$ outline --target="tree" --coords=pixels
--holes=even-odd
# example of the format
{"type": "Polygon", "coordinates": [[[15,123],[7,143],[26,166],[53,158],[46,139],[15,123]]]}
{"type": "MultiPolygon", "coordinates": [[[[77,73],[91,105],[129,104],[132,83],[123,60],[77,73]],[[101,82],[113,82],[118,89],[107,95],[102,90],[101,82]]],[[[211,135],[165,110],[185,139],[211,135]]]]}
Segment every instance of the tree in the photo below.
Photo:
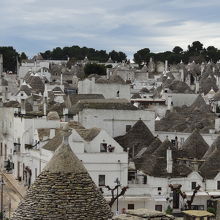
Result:
{"type": "Polygon", "coordinates": [[[27,56],[23,51],[20,55],[20,60],[22,63],[22,60],[27,60],[29,58],[27,56]]]}
{"type": "MultiPolygon", "coordinates": [[[[193,192],[193,194],[189,200],[186,200],[185,209],[191,209],[191,206],[194,200],[196,194],[201,187],[199,184],[198,186],[196,186],[193,192]]],[[[171,184],[169,184],[169,186],[171,189],[171,191],[174,191],[181,195],[181,197],[185,200],[187,197],[185,192],[182,192],[181,188],[182,186],[183,185],[179,184],[176,186],[175,186],[171,184]]]]}
{"type": "Polygon", "coordinates": [[[119,192],[116,196],[115,193],[115,191],[119,189],[118,188],[121,186],[118,184],[113,188],[109,187],[110,186],[105,186],[105,188],[107,188],[110,192],[111,190],[111,195],[112,195],[111,199],[109,203],[109,206],[112,207],[112,206],[117,199],[125,194],[125,193],[129,187],[127,186],[122,188],[120,194],[119,192]]]}
{"type": "Polygon", "coordinates": [[[194,41],[191,46],[189,44],[188,49],[188,51],[192,54],[201,54],[203,50],[203,44],[202,43],[198,41],[194,41]]]}
{"type": "Polygon", "coordinates": [[[11,71],[15,72],[17,65],[17,59],[19,56],[18,52],[12,47],[0,47],[0,54],[4,55],[3,56],[3,67],[4,71],[11,71]]]}
{"type": "Polygon", "coordinates": [[[150,50],[149,48],[146,48],[142,49],[138,51],[134,54],[134,61],[140,65],[141,64],[144,62],[147,63],[145,62],[149,62],[150,56],[150,50]]]}
{"type": "Polygon", "coordinates": [[[173,53],[177,54],[181,54],[183,51],[183,49],[181,47],[177,46],[176,45],[173,49],[173,53]]]}
{"type": "Polygon", "coordinates": [[[86,76],[90,75],[91,74],[106,75],[106,69],[104,65],[102,65],[94,63],[89,63],[85,65],[84,70],[86,76]]]}

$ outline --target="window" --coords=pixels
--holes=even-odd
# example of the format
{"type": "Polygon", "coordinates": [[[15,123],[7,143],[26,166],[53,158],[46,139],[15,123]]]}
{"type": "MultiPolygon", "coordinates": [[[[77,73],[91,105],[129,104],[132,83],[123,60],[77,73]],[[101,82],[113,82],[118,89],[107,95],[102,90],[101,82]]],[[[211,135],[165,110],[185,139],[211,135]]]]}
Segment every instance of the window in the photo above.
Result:
{"type": "Polygon", "coordinates": [[[158,191],[161,191],[163,189],[160,187],[158,187],[158,191]]]}
{"type": "Polygon", "coordinates": [[[107,143],[101,143],[100,146],[100,152],[107,152],[107,143]]]}
{"type": "Polygon", "coordinates": [[[118,90],[116,96],[117,97],[119,97],[120,92],[118,90]]]}
{"type": "Polygon", "coordinates": [[[184,142],[184,138],[182,136],[180,139],[181,144],[185,143],[184,142]]]}
{"type": "Polygon", "coordinates": [[[99,186],[105,186],[105,175],[99,175],[99,186]]]}
{"type": "Polygon", "coordinates": [[[196,187],[196,182],[191,182],[191,187],[193,191],[196,187]]]}
{"type": "Polygon", "coordinates": [[[162,205],[155,205],[155,210],[158,211],[162,211],[162,205]]]}
{"type": "Polygon", "coordinates": [[[128,132],[131,128],[133,126],[129,125],[126,125],[126,132],[128,132]]]}
{"type": "Polygon", "coordinates": [[[134,204],[128,204],[128,210],[134,210],[134,204]]]}
{"type": "Polygon", "coordinates": [[[143,179],[143,184],[147,184],[147,176],[144,176],[143,179]]]}
{"type": "Polygon", "coordinates": [[[217,189],[220,190],[220,181],[217,181],[217,189]]]}

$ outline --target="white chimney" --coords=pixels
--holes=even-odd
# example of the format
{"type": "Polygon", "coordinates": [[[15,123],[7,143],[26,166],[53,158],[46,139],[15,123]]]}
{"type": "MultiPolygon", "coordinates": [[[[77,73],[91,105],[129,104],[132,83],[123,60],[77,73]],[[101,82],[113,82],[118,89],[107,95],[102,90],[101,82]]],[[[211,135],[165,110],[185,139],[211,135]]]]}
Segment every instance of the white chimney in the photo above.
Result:
{"type": "Polygon", "coordinates": [[[61,72],[60,84],[63,85],[63,74],[61,72]]]}
{"type": "Polygon", "coordinates": [[[168,72],[168,60],[165,60],[165,72],[168,72]]]}
{"type": "Polygon", "coordinates": [[[65,134],[64,134],[63,138],[63,142],[65,145],[69,145],[69,136],[65,134]]]}
{"type": "Polygon", "coordinates": [[[199,92],[199,82],[196,78],[195,89],[195,93],[198,94],[199,92]]]}
{"type": "Polygon", "coordinates": [[[167,150],[167,173],[172,173],[173,165],[172,155],[172,151],[169,147],[167,150]]]}
{"type": "Polygon", "coordinates": [[[219,132],[220,130],[220,118],[216,118],[215,121],[215,128],[216,132],[219,132]]]}
{"type": "Polygon", "coordinates": [[[51,127],[50,132],[49,138],[52,139],[55,135],[55,130],[56,129],[52,128],[51,127]]]}
{"type": "Polygon", "coordinates": [[[21,99],[21,114],[26,114],[25,105],[25,99],[21,99]]]}
{"type": "Polygon", "coordinates": [[[181,81],[184,82],[184,70],[182,69],[180,69],[181,77],[181,81]]]}

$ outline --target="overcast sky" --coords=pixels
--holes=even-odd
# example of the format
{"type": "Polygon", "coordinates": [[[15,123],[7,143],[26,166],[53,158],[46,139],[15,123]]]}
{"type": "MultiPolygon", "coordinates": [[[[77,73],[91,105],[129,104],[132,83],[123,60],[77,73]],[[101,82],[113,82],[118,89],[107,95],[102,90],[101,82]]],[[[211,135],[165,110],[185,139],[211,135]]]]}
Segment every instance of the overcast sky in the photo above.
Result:
{"type": "Polygon", "coordinates": [[[109,51],[114,49],[124,51],[130,58],[133,53],[140,49],[147,47],[154,52],[170,50],[175,46],[180,46],[184,49],[195,40],[199,40],[206,46],[213,45],[220,48],[220,15],[219,17],[220,4],[220,0],[118,0],[0,0],[0,46],[14,46],[19,52],[24,51],[30,56],[35,54],[58,46],[62,47],[75,45],[91,47],[97,49],[103,49],[109,51]]]}

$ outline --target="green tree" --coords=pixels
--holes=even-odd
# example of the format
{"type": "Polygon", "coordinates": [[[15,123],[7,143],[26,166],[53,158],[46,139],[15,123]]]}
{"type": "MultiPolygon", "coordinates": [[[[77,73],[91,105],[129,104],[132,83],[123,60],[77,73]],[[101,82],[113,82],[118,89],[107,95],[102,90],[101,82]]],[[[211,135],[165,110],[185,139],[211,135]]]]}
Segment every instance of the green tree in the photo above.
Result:
{"type": "Polygon", "coordinates": [[[106,75],[106,69],[104,65],[102,65],[94,63],[89,63],[85,65],[84,70],[86,76],[90,75],[91,74],[106,75]]]}
{"type": "Polygon", "coordinates": [[[17,59],[19,56],[18,52],[12,47],[10,46],[8,47],[0,47],[0,54],[4,55],[3,56],[3,67],[4,71],[11,71],[15,72],[17,64],[17,59]]]}
{"type": "Polygon", "coordinates": [[[149,62],[150,57],[151,57],[150,53],[150,49],[149,48],[146,48],[142,49],[138,51],[134,54],[134,61],[140,65],[141,64],[144,62],[149,62]]]}
{"type": "Polygon", "coordinates": [[[28,58],[27,56],[23,51],[20,55],[20,61],[25,60],[29,59],[28,58]]]}
{"type": "Polygon", "coordinates": [[[191,46],[189,44],[188,49],[188,51],[192,54],[201,54],[203,50],[203,44],[202,43],[198,41],[194,41],[191,46]]]}
{"type": "Polygon", "coordinates": [[[125,53],[121,52],[118,52],[114,50],[113,50],[109,53],[109,57],[115,62],[121,62],[125,60],[126,60],[127,57],[125,53]]]}
{"type": "Polygon", "coordinates": [[[183,50],[181,47],[177,46],[176,46],[173,48],[173,52],[176,54],[180,54],[184,51],[183,50]]]}

